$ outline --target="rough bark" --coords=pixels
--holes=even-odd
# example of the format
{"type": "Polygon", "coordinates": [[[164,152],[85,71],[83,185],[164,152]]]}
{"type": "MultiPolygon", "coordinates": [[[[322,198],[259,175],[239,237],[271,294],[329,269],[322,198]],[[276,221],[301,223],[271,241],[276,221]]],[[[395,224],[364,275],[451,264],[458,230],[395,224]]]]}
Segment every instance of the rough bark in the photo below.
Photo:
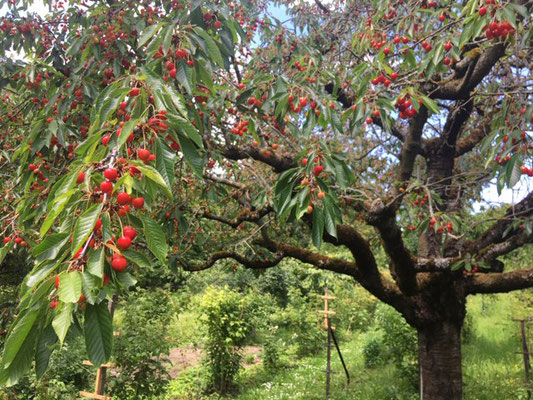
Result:
{"type": "Polygon", "coordinates": [[[418,329],[418,336],[421,400],[460,400],[462,397],[462,376],[461,353],[461,323],[458,321],[443,321],[424,327],[418,329]]]}

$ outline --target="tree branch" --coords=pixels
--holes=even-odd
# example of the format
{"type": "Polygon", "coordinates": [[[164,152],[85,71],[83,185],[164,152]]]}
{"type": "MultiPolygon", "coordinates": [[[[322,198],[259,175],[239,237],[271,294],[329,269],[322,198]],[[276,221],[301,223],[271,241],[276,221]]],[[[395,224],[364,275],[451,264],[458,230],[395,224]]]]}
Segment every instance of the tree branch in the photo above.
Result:
{"type": "Polygon", "coordinates": [[[477,274],[466,277],[465,287],[468,294],[487,293],[503,293],[526,288],[533,287],[533,267],[522,269],[504,273],[482,274],[477,274]]]}
{"type": "Polygon", "coordinates": [[[224,259],[233,259],[247,268],[254,269],[264,269],[276,266],[284,257],[284,255],[280,253],[276,253],[273,260],[259,260],[249,259],[233,251],[226,250],[217,252],[210,256],[206,262],[202,264],[190,264],[178,257],[178,262],[183,266],[184,270],[193,272],[194,271],[198,271],[205,270],[213,266],[218,261],[224,259]]]}

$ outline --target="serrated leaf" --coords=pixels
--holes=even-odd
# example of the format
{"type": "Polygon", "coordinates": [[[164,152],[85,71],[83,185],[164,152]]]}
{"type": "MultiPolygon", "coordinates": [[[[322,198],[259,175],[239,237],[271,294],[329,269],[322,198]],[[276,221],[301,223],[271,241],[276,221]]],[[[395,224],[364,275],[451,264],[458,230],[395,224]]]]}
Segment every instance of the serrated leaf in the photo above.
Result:
{"type": "Polygon", "coordinates": [[[165,235],[159,223],[155,221],[147,216],[143,216],[142,219],[143,227],[143,231],[146,238],[147,245],[150,250],[154,255],[162,264],[166,264],[166,259],[168,252],[168,247],[165,235]]]}
{"type": "Polygon", "coordinates": [[[85,312],[84,333],[86,346],[89,358],[93,365],[98,366],[109,361],[111,355],[112,349],[113,332],[111,315],[105,302],[94,305],[87,304],[85,312]]]}
{"type": "Polygon", "coordinates": [[[72,315],[74,310],[75,304],[73,303],[63,303],[53,319],[52,324],[54,330],[59,340],[62,346],[71,323],[72,315]]]}
{"type": "Polygon", "coordinates": [[[71,254],[72,252],[73,257],[76,253],[86,241],[93,230],[97,220],[100,215],[102,210],[103,204],[94,204],[88,209],[78,218],[75,229],[74,229],[72,246],[71,254]]]}
{"type": "Polygon", "coordinates": [[[15,242],[11,241],[6,244],[0,249],[0,265],[4,259],[9,252],[12,248],[15,242]]]}
{"type": "Polygon", "coordinates": [[[152,181],[161,187],[169,199],[173,200],[173,196],[169,186],[168,186],[166,181],[156,169],[150,166],[142,164],[141,162],[136,162],[132,161],[131,164],[135,165],[138,170],[145,176],[152,181]]]}
{"type": "Polygon", "coordinates": [[[52,353],[52,346],[56,343],[58,339],[51,324],[49,324],[42,332],[39,337],[36,348],[35,357],[35,367],[36,375],[37,379],[41,379],[44,374],[48,368],[50,357],[52,353]]]}
{"type": "Polygon", "coordinates": [[[203,172],[204,167],[204,163],[203,158],[198,151],[194,143],[182,134],[178,134],[178,140],[186,161],[197,176],[201,177],[203,172]]]}
{"type": "Polygon", "coordinates": [[[195,27],[195,32],[202,37],[206,45],[209,55],[220,67],[224,68],[224,62],[222,56],[218,47],[215,42],[208,33],[199,27],[195,27]]]}
{"type": "Polygon", "coordinates": [[[77,303],[81,295],[82,291],[82,283],[81,274],[77,271],[72,271],[70,272],[64,272],[59,275],[59,281],[58,296],[60,301],[66,303],[77,303]]]}
{"type": "Polygon", "coordinates": [[[174,183],[175,179],[174,168],[175,170],[176,155],[170,148],[166,143],[159,138],[156,138],[156,146],[155,150],[156,158],[156,168],[159,172],[165,181],[170,188],[174,183]]]}
{"type": "Polygon", "coordinates": [[[187,75],[186,68],[183,62],[179,62],[177,66],[177,74],[176,76],[178,81],[186,90],[188,94],[192,94],[192,88],[191,83],[187,75]]]}
{"type": "Polygon", "coordinates": [[[323,198],[324,210],[324,219],[326,231],[332,236],[336,238],[337,237],[336,224],[336,215],[333,200],[329,194],[323,198]]]}
{"type": "Polygon", "coordinates": [[[136,264],[140,267],[145,269],[149,269],[151,267],[151,263],[150,260],[142,253],[130,249],[122,251],[122,255],[127,259],[132,262],[136,264]]]}
{"type": "Polygon", "coordinates": [[[87,272],[99,278],[103,278],[104,262],[105,260],[104,255],[105,257],[103,246],[98,249],[90,251],[87,262],[86,271],[87,272]]]}
{"type": "MultiPolygon", "coordinates": [[[[46,236],[43,241],[33,248],[33,255],[40,261],[50,259],[54,259],[57,255],[63,246],[67,243],[68,239],[68,233],[64,232],[62,233],[58,233],[46,236]]],[[[1,263],[1,256],[0,261],[1,263]]]]}
{"type": "Polygon", "coordinates": [[[201,137],[196,128],[187,120],[183,118],[169,114],[167,116],[170,123],[172,127],[186,136],[193,142],[195,143],[198,148],[203,148],[203,142],[201,137]]]}
{"type": "Polygon", "coordinates": [[[148,26],[139,38],[137,48],[141,48],[145,43],[147,43],[160,27],[162,25],[160,24],[155,24],[148,26]]]}
{"type": "Polygon", "coordinates": [[[324,217],[320,209],[314,209],[313,212],[312,238],[313,243],[319,250],[322,243],[322,239],[324,227],[324,217]]]}
{"type": "Polygon", "coordinates": [[[439,108],[436,102],[428,97],[424,95],[421,95],[420,97],[424,105],[435,114],[439,114],[440,112],[439,108]]]}
{"type": "Polygon", "coordinates": [[[4,351],[1,364],[2,369],[10,366],[15,359],[19,351],[23,346],[26,339],[32,330],[40,311],[39,309],[35,309],[20,314],[14,321],[4,345],[4,351]]]}

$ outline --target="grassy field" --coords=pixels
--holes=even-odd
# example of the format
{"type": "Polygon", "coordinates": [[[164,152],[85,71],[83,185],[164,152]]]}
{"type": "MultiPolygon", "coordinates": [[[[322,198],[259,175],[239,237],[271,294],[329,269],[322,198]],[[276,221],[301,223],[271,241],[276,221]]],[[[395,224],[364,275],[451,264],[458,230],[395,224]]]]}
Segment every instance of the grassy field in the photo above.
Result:
{"type": "MultiPolygon", "coordinates": [[[[519,353],[521,349],[519,330],[519,324],[511,319],[527,316],[531,309],[528,293],[516,293],[509,295],[488,295],[471,297],[468,302],[468,314],[466,342],[463,347],[463,367],[465,387],[465,400],[514,400],[526,398],[522,357],[519,353]]],[[[351,375],[351,381],[348,385],[340,362],[335,352],[333,353],[331,399],[342,400],[354,399],[373,400],[413,400],[418,398],[416,390],[409,380],[401,376],[394,365],[386,364],[373,369],[364,367],[363,346],[371,336],[377,334],[372,329],[364,333],[353,332],[342,336],[341,349],[351,375]]],[[[244,369],[239,376],[239,393],[230,397],[239,400],[279,400],[286,399],[295,400],[302,399],[309,400],[325,398],[325,350],[316,356],[298,359],[287,357],[283,360],[285,365],[276,371],[266,371],[260,363],[244,369]]],[[[182,372],[171,384],[168,399],[199,399],[203,397],[193,389],[201,374],[200,367],[182,372]]]]}

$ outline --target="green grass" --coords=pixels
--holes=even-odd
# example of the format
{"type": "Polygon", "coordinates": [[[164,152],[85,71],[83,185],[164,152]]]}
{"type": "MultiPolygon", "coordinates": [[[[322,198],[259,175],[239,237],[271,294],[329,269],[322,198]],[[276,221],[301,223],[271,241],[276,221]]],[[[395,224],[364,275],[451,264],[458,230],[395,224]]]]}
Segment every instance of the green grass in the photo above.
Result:
{"type": "MultiPolygon", "coordinates": [[[[523,360],[520,354],[521,344],[519,333],[519,324],[511,319],[528,315],[531,310],[526,304],[523,294],[474,296],[469,299],[467,307],[471,320],[470,325],[471,335],[463,350],[464,400],[510,400],[525,399],[523,360]]],[[[342,367],[334,348],[332,355],[331,399],[338,400],[358,399],[365,400],[413,400],[419,398],[415,388],[398,374],[394,366],[387,365],[373,369],[364,368],[362,349],[365,341],[374,334],[370,331],[362,334],[354,333],[341,339],[341,349],[351,375],[351,383],[347,385],[342,367]]],[[[285,351],[289,356],[287,366],[272,373],[267,373],[261,365],[256,365],[241,372],[239,379],[240,392],[230,397],[239,400],[313,400],[323,399],[325,395],[325,349],[317,356],[300,359],[292,358],[290,350],[285,351]]],[[[174,396],[168,396],[169,399],[201,399],[198,393],[187,393],[185,386],[197,388],[198,370],[185,373],[172,383],[174,396]]]]}

